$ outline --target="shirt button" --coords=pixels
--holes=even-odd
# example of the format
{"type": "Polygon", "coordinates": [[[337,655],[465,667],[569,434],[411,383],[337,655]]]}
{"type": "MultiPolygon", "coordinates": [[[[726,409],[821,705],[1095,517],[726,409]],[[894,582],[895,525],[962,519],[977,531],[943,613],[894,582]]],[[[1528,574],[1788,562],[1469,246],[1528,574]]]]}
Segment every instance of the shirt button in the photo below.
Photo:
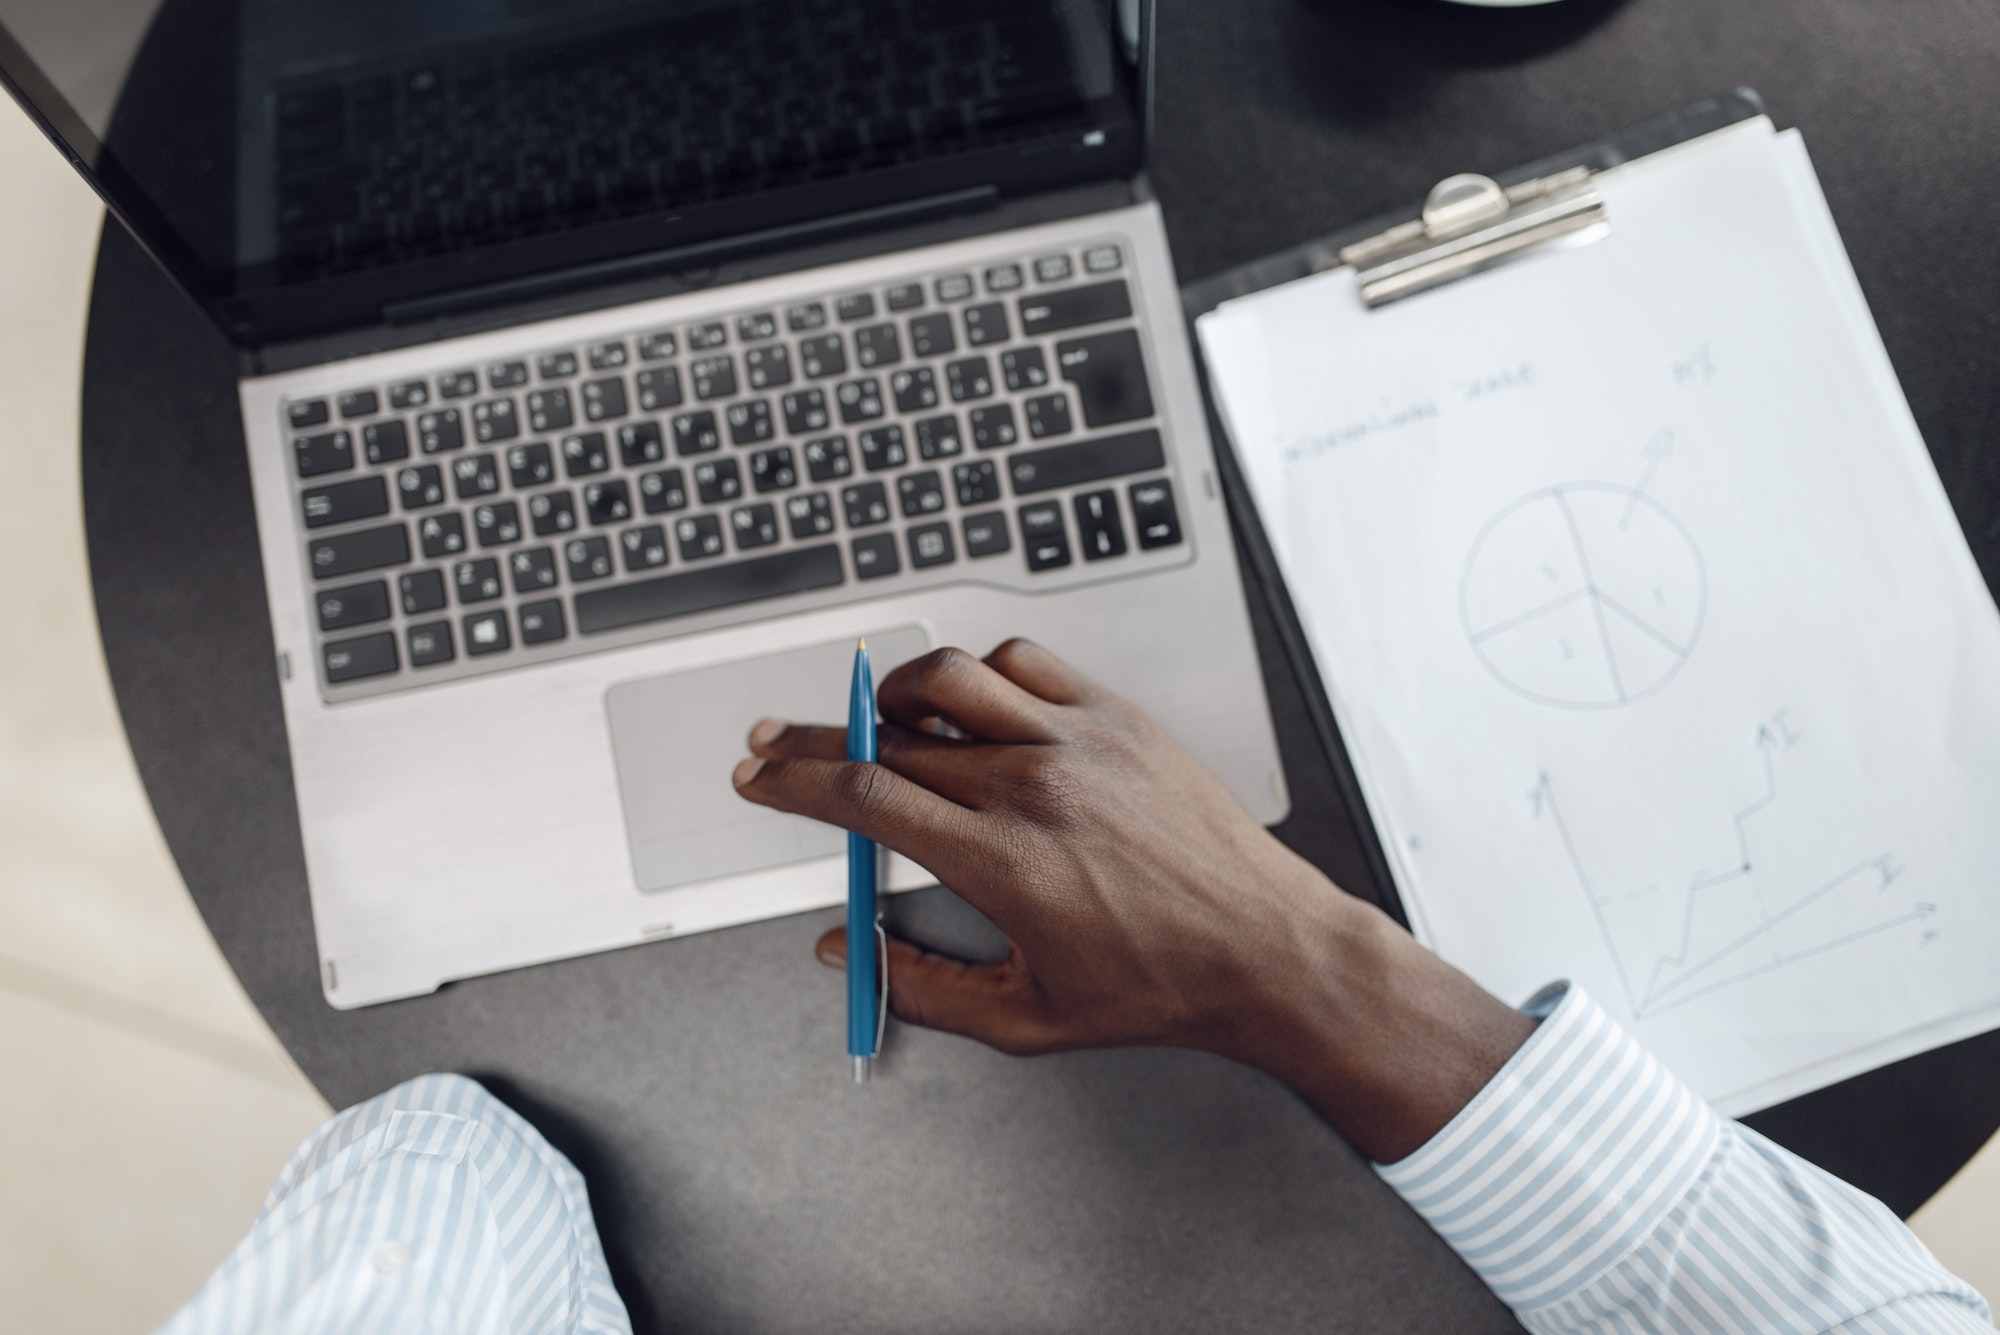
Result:
{"type": "Polygon", "coordinates": [[[398,1241],[386,1241],[376,1245],[371,1254],[371,1263],[378,1272],[385,1275],[393,1275],[407,1268],[412,1258],[412,1250],[408,1244],[398,1241]]]}

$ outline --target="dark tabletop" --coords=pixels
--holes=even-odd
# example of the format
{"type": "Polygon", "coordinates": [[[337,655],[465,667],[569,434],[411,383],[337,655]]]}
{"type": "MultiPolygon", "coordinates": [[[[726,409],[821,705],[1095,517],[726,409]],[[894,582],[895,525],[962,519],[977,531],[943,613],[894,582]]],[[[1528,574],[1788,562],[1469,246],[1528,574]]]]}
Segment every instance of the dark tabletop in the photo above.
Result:
{"type": "MultiPolygon", "coordinates": [[[[877,1085],[851,1091],[828,1035],[841,984],[810,960],[810,944],[836,914],[812,914],[455,984],[433,996],[342,1014],[321,999],[229,350],[114,223],[100,246],[85,365],[83,474],[92,568],[108,662],[137,761],[182,874],[235,973],[307,1076],[338,1107],[431,1069],[470,1072],[524,1112],[585,1171],[616,1278],[641,1330],[1506,1330],[1512,1319],[1345,1146],[1272,1081],[1199,1055],[1136,1050],[1014,1061],[947,1037],[900,1030],[877,1085]]],[[[1192,279],[1417,201],[1444,174],[1509,168],[1746,83],[1760,90],[1779,124],[1801,126],[1897,371],[1988,582],[2000,571],[2000,267],[1989,233],[2000,208],[1992,145],[2000,141],[2000,12],[1981,0],[1567,0],[1546,10],[1473,11],[1432,0],[1162,0],[1155,177],[1182,277],[1192,279]]],[[[1938,1188],[2000,1124],[2000,1034],[1903,1062],[1749,1119],[1761,1130],[1908,1213],[1938,1188]]],[[[1296,808],[1278,834],[1344,884],[1375,894],[1361,847],[1256,592],[1252,597],[1296,808]]],[[[892,912],[940,941],[976,942],[983,928],[940,891],[900,899],[892,912]]]]}

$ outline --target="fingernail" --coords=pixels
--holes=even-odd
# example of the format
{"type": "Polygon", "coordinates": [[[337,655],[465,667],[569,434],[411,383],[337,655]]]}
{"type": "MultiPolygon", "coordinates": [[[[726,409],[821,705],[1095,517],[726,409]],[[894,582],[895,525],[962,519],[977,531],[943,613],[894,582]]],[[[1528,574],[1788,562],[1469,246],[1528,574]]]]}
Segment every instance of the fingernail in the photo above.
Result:
{"type": "Polygon", "coordinates": [[[839,967],[844,965],[846,961],[846,954],[843,943],[836,942],[823,943],[818,949],[817,955],[821,962],[832,967],[839,967]]]}
{"type": "Polygon", "coordinates": [[[732,783],[739,788],[745,786],[755,779],[767,763],[763,759],[754,757],[743,760],[736,766],[732,776],[732,783]]]}
{"type": "Polygon", "coordinates": [[[752,747],[768,745],[777,739],[783,732],[787,726],[783,720],[767,717],[755,724],[749,734],[748,740],[752,747]]]}

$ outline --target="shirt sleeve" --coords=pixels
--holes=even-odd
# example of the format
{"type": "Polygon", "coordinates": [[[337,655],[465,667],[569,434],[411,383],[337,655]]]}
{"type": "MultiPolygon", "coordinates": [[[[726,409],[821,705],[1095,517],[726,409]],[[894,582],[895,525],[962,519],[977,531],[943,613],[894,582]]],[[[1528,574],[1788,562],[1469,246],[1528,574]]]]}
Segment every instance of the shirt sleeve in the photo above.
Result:
{"type": "Polygon", "coordinates": [[[1992,1330],[1990,1310],[1977,1292],[1946,1270],[1881,1203],[1712,1110],[1577,988],[1557,983],[1524,1008],[1543,1021],[1525,1045],[1453,1121],[1410,1157],[1377,1169],[1532,1332],[1975,1332],[1992,1330]]]}

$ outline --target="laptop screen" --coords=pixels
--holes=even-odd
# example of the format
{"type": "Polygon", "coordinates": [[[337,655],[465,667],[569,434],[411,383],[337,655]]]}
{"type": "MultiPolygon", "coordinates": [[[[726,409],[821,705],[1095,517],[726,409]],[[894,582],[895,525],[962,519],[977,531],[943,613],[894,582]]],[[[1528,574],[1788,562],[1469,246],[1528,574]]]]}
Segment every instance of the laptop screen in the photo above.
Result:
{"type": "Polygon", "coordinates": [[[1025,193],[1134,171],[1144,147],[1136,36],[1121,28],[1116,0],[111,0],[0,0],[0,73],[58,135],[137,233],[239,340],[250,344],[366,326],[433,298],[571,270],[613,272],[627,258],[698,250],[722,238],[785,238],[802,222],[891,218],[914,202],[1025,193]]]}

